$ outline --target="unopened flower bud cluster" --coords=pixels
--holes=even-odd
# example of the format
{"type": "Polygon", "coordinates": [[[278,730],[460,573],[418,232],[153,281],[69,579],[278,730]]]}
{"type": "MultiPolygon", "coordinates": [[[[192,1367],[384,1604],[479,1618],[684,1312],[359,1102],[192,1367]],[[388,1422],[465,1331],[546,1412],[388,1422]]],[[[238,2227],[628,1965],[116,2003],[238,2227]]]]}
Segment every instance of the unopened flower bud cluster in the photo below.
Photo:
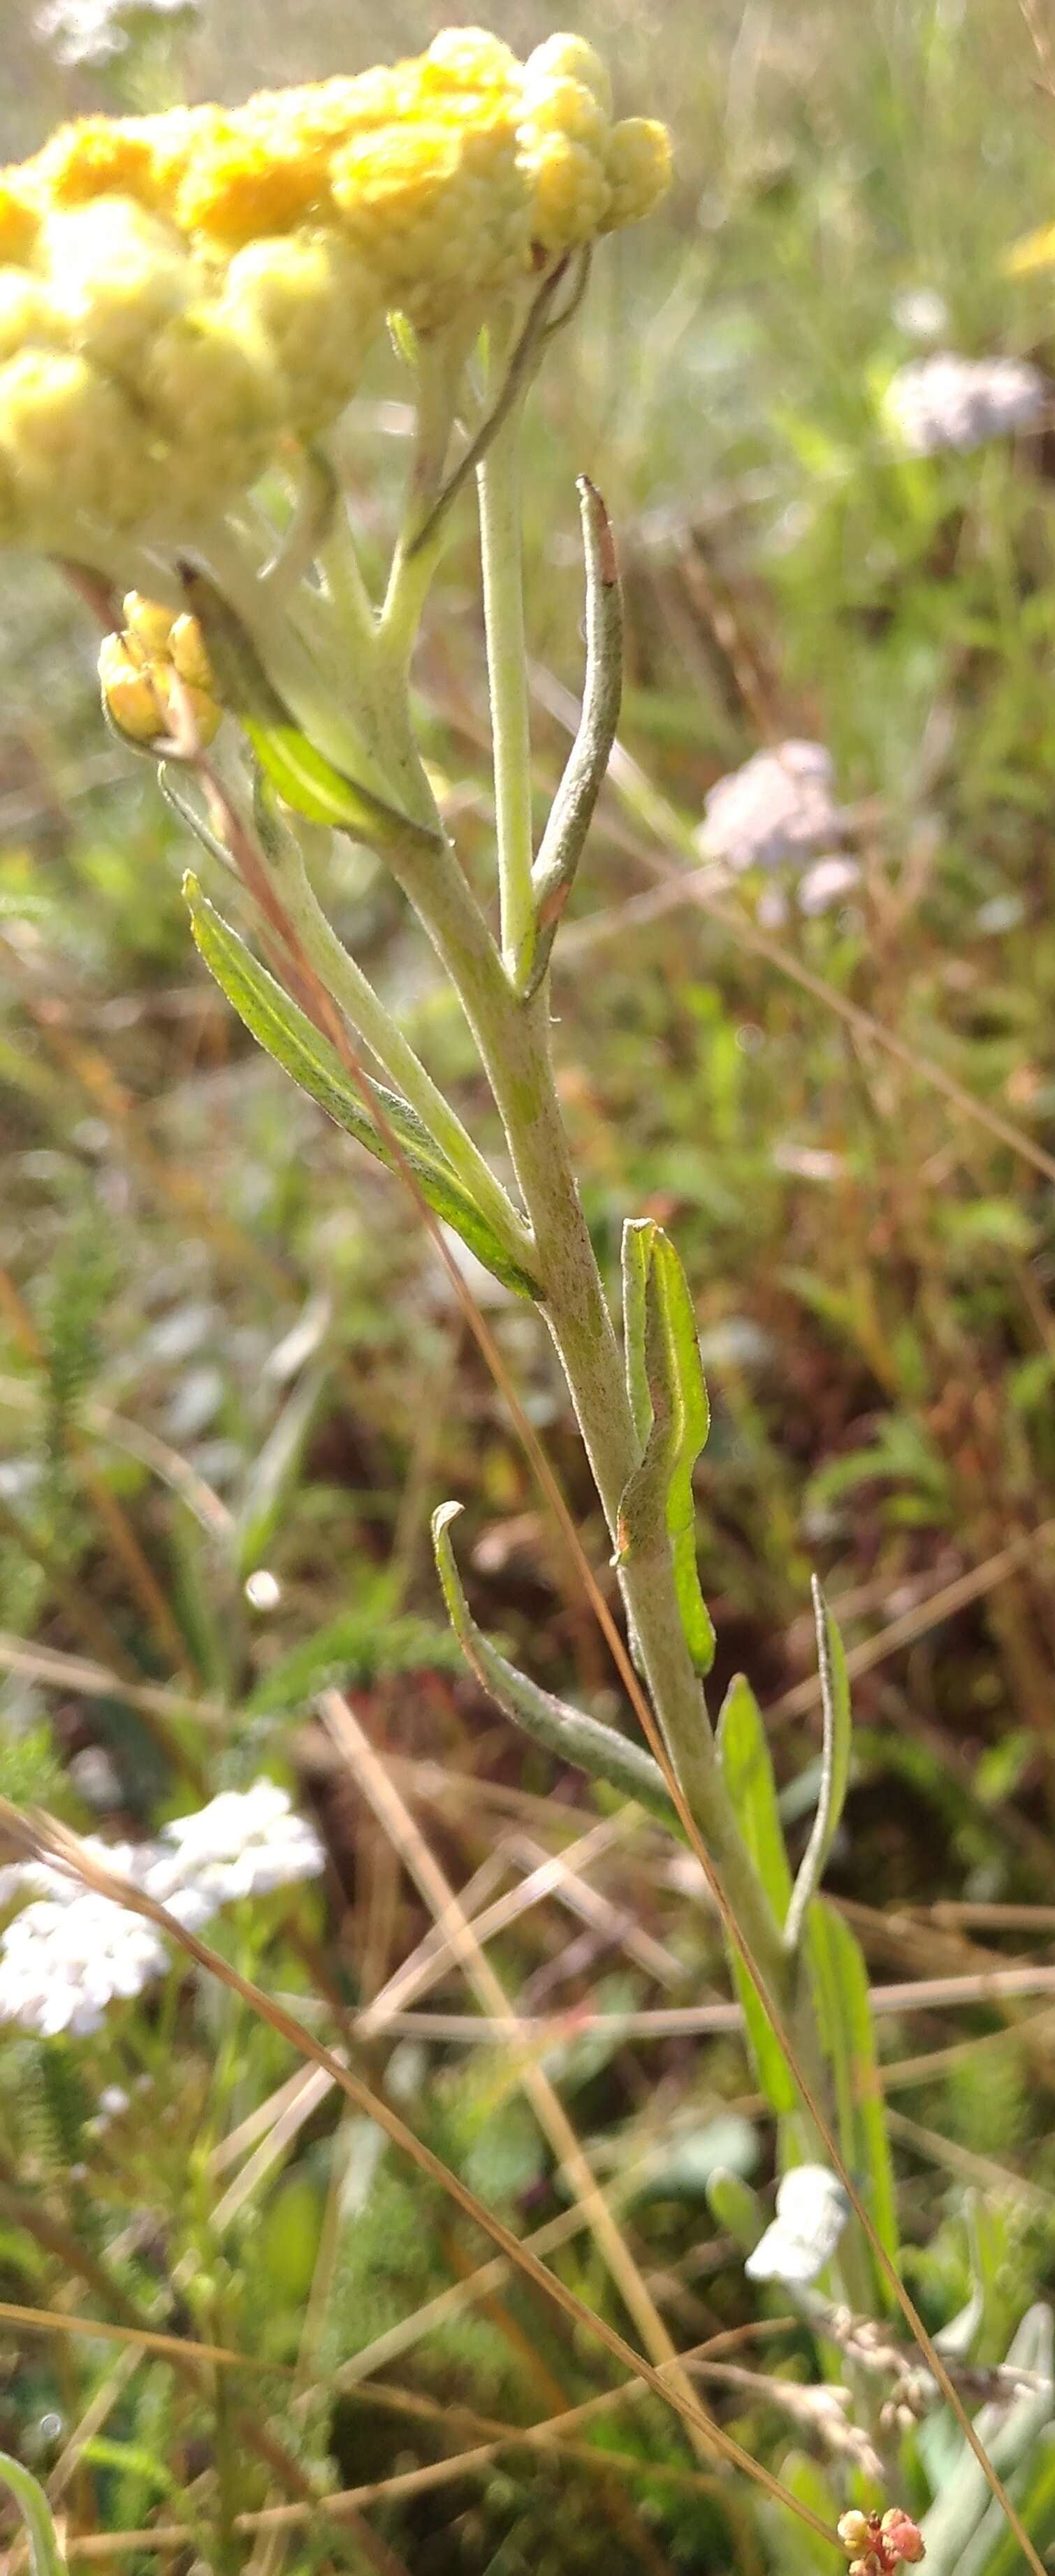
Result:
{"type": "Polygon", "coordinates": [[[133,591],[123,602],[124,628],[104,637],[97,661],[104,705],[117,729],[136,743],[146,745],[182,734],[185,711],[192,721],[199,747],[212,741],[222,719],[209,658],[198,620],[188,613],[178,615],[133,591]]]}
{"type": "MultiPolygon", "coordinates": [[[[0,1903],[25,1895],[31,1898],[0,1937],[0,2018],[43,2036],[87,2034],[99,2028],[112,2001],[136,1995],[167,1968],[166,1944],[156,1925],[90,1888],[58,1865],[31,1863],[0,1871],[0,1903]]],[[[153,1843],[113,1845],[85,1837],[84,1851],[108,1871],[126,1878],[165,1907],[185,1929],[198,1933],[225,1904],[276,1890],[319,1874],[325,1859],[315,1828],[293,1812],[286,1791],[264,1777],[245,1792],[222,1792],[202,1809],[168,1824],[153,1843]]]]}
{"type": "Polygon", "coordinates": [[[848,2552],[852,2553],[848,2576],[892,2576],[900,2566],[921,2562],[927,2553],[918,2525],[902,2508],[891,2507],[882,2515],[852,2510],[845,2512],[837,2525],[839,2538],[848,2552]]]}
{"type": "Polygon", "coordinates": [[[124,121],[90,117],[60,130],[33,160],[0,173],[0,538],[92,559],[90,531],[178,538],[250,488],[286,438],[317,435],[347,404],[387,309],[400,308],[422,333],[483,319],[497,298],[522,290],[568,253],[647,213],[666,186],[669,154],[665,129],[644,119],[613,120],[606,72],[592,48],[576,36],[550,38],[522,64],[497,37],[475,29],[444,32],[420,58],[302,88],[257,95],[235,110],[209,105],[124,121]]]}

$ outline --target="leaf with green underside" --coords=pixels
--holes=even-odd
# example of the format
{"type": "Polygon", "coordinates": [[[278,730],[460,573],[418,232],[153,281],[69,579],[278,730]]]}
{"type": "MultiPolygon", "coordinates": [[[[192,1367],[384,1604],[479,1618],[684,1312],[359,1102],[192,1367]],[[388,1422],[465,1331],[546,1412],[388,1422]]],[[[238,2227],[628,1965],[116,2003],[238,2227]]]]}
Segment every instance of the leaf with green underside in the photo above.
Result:
{"type": "Polygon", "coordinates": [[[644,1455],[623,1493],[618,1514],[616,1563],[626,1562],[665,1529],[670,1545],[683,1632],[697,1670],[705,1675],[714,1659],[714,1629],[702,1596],[697,1568],[693,1471],[709,1431],[709,1407],[690,1295],[678,1254],[660,1227],[650,1220],[632,1222],[624,1232],[624,1333],[628,1397],[644,1455]]]}
{"type": "Polygon", "coordinates": [[[399,1096],[364,1077],[362,1096],[346,1071],[337,1052],[202,895],[197,880],[190,874],[183,880],[195,941],[206,965],[251,1034],[338,1125],[392,1171],[405,1161],[428,1207],[458,1233],[488,1270],[518,1295],[535,1299],[541,1292],[536,1282],[514,1261],[450,1167],[414,1111],[399,1096]],[[374,1100],[398,1147],[398,1154],[370,1115],[367,1100],[374,1100]]]}
{"type": "Polygon", "coordinates": [[[6,2485],[14,2497],[25,2525],[33,2576],[67,2576],[66,2562],[59,2549],[50,2507],[42,2488],[27,2469],[5,2452],[0,2452],[0,2483],[6,2485]]]}
{"type": "MultiPolygon", "coordinates": [[[[792,1891],[792,1882],[779,1813],[772,1763],[761,1711],[746,1676],[737,1675],[729,1687],[718,1720],[718,1752],[725,1784],[742,1835],[779,1927],[783,1925],[792,1891]]],[[[773,2109],[779,2113],[794,2111],[798,2100],[796,2084],[761,1998],[738,1953],[730,1952],[730,1967],[744,2014],[750,2050],[762,2088],[773,2109]]]]}
{"type": "Polygon", "coordinates": [[[823,1736],[820,1787],[815,1818],[787,1911],[786,1935],[789,1949],[796,1949],[809,1906],[819,1886],[844,1805],[849,1776],[852,1733],[852,1717],[848,1673],[841,1635],[815,1577],[812,1584],[823,1714],[823,1736]]]}
{"type": "Polygon", "coordinates": [[[263,772],[286,804],[309,820],[342,831],[373,846],[385,847],[394,837],[433,841],[435,837],[335,768],[290,719],[284,716],[264,721],[243,714],[241,721],[263,772]]]}
{"type": "MultiPolygon", "coordinates": [[[[899,2255],[894,2181],[865,1961],[854,1933],[844,1919],[822,1900],[814,1898],[805,1917],[804,1945],[821,2039],[831,2071],[836,2105],[837,2130],[842,2158],[866,2206],[880,2242],[895,2263],[899,2255]]],[[[876,2266],[875,2297],[881,2311],[890,2311],[894,2294],[876,2266]]]]}

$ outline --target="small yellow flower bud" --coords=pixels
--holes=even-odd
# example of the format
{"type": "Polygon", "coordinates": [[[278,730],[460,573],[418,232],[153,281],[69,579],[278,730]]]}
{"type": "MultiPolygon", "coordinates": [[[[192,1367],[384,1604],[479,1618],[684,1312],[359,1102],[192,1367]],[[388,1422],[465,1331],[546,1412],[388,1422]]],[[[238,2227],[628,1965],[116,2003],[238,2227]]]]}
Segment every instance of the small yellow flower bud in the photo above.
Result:
{"type": "Polygon", "coordinates": [[[628,117],[615,125],[609,139],[606,162],[610,199],[602,229],[610,230],[641,220],[660,202],[671,181],[671,145],[667,129],[655,120],[628,117]]]}
{"type": "Polygon", "coordinates": [[[132,656],[122,634],[112,633],[104,638],[98,655],[98,668],[104,704],[117,729],[139,744],[152,743],[168,732],[166,715],[147,668],[132,656]]]}
{"type": "Polygon", "coordinates": [[[199,620],[191,614],[183,613],[176,618],[167,639],[168,651],[172,662],[181,679],[193,690],[212,694],[215,689],[215,680],[199,620]]]}
{"type": "Polygon", "coordinates": [[[32,344],[54,345],[62,336],[60,323],[43,284],[22,268],[12,265],[0,266],[0,363],[32,344]]]}
{"type": "Polygon", "coordinates": [[[605,118],[609,120],[612,110],[611,82],[606,67],[592,46],[581,36],[559,32],[538,45],[525,61],[523,75],[525,91],[537,92],[556,82],[568,79],[586,88],[592,95],[605,118]]]}
{"type": "Polygon", "coordinates": [[[127,642],[146,660],[168,652],[173,631],[173,613],[162,604],[145,597],[137,591],[130,591],[123,600],[122,607],[127,642]]]}
{"type": "Polygon", "coordinates": [[[79,515],[119,529],[133,524],[144,508],[144,478],[149,469],[139,422],[118,387],[73,353],[30,347],[0,369],[0,447],[26,512],[26,533],[37,542],[51,543],[50,529],[63,529],[79,515]]]}
{"type": "Polygon", "coordinates": [[[0,260],[21,264],[32,258],[40,219],[23,171],[9,169],[0,173],[0,260]]]}
{"type": "Polygon", "coordinates": [[[217,242],[234,247],[266,234],[282,233],[308,213],[319,194],[319,174],[313,154],[300,150],[292,136],[281,149],[267,132],[254,133],[232,116],[225,131],[219,127],[209,149],[196,152],[190,160],[176,199],[175,214],[181,230],[204,233],[217,242]]]}
{"type": "Polygon", "coordinates": [[[52,302],[71,346],[105,369],[136,382],[148,346],[167,321],[184,311],[199,287],[195,268],[178,238],[153,215],[129,201],[103,198],[76,211],[52,216],[44,227],[41,246],[48,265],[52,302]]]}
{"type": "Polygon", "coordinates": [[[150,120],[119,120],[93,115],[59,129],[44,148],[36,163],[48,199],[55,209],[80,207],[101,196],[130,198],[150,206],[155,200],[157,180],[150,120]]]}
{"type": "Polygon", "coordinates": [[[492,87],[509,87],[520,79],[520,67],[510,48],[500,39],[486,30],[476,28],[444,29],[432,40],[421,67],[427,85],[436,80],[452,90],[472,91],[492,87]]]}
{"type": "Polygon", "coordinates": [[[182,680],[174,665],[159,662],[151,667],[151,680],[164,713],[166,732],[178,736],[182,729],[185,708],[189,707],[200,746],[204,749],[212,742],[222,721],[223,710],[208,690],[182,680]]]}
{"type": "Polygon", "coordinates": [[[248,244],[230,262],[223,305],[248,338],[262,335],[283,387],[283,408],[288,421],[304,435],[341,411],[357,385],[367,348],[383,316],[377,284],[352,247],[337,231],[320,229],[310,234],[266,239],[248,244]]]}
{"type": "Polygon", "coordinates": [[[847,2550],[858,2550],[867,2547],[872,2535],[871,2525],[868,2517],[860,2510],[850,2509],[841,2516],[837,2524],[838,2537],[847,2550]]]}

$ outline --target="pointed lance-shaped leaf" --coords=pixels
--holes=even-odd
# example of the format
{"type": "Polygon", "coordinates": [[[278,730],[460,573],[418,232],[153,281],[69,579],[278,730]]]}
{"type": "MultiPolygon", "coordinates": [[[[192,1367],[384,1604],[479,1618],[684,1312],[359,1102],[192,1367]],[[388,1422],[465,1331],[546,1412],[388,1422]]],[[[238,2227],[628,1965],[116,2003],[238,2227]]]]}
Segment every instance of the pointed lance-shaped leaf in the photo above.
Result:
{"type": "Polygon", "coordinates": [[[612,531],[604,503],[588,477],[578,478],[586,570],[586,663],[580,723],[532,871],[537,936],[527,995],[535,991],[545,973],[556,932],[565,908],[605,776],[616,733],[621,698],[623,645],[621,595],[612,531]]]}
{"type": "Polygon", "coordinates": [[[337,1053],[201,893],[197,880],[189,874],[184,881],[195,941],[209,969],[251,1034],[338,1125],[391,1170],[400,1169],[399,1159],[370,1113],[368,1102],[374,1100],[428,1206],[460,1235],[485,1266],[516,1294],[533,1299],[542,1294],[535,1280],[516,1263],[455,1175],[416,1114],[397,1095],[363,1077],[363,1096],[351,1081],[337,1053]]]}
{"type": "Polygon", "coordinates": [[[628,1391],[639,1439],[644,1440],[644,1453],[620,1500],[615,1563],[623,1564],[666,1534],[671,1549],[675,1583],[684,1634],[696,1669],[705,1675],[714,1659],[714,1631],[700,1588],[696,1557],[693,1469],[709,1432],[709,1407],[691,1299],[679,1257],[661,1227],[629,1225],[624,1234],[624,1330],[628,1391]]]}
{"type": "MultiPolygon", "coordinates": [[[[769,1745],[757,1700],[745,1675],[734,1676],[719,1714],[717,1734],[718,1755],[728,1796],[744,1841],[778,1928],[784,1923],[792,1887],[769,1745]]],[[[798,2104],[798,2088],[762,1999],[738,1952],[729,1947],[730,1968],[744,2015],[749,2046],[762,2088],[772,2108],[780,2114],[793,2112],[798,2104]]]]}
{"type": "Polygon", "coordinates": [[[850,1693],[845,1654],[838,1626],[828,1608],[816,1576],[812,1583],[823,1713],[821,1780],[816,1814],[787,1911],[785,1937],[789,1950],[796,1950],[810,1903],[819,1886],[844,1805],[849,1776],[852,1729],[850,1693]]]}
{"type": "Polygon", "coordinates": [[[658,1765],[644,1748],[540,1688],[507,1661],[486,1639],[473,1620],[468,1607],[449,1536],[450,1524],[463,1507],[450,1501],[434,1513],[432,1531],[436,1562],[450,1619],[472,1671],[504,1712],[558,1759],[583,1770],[634,1800],[676,1834],[681,1834],[680,1822],[658,1765]]]}

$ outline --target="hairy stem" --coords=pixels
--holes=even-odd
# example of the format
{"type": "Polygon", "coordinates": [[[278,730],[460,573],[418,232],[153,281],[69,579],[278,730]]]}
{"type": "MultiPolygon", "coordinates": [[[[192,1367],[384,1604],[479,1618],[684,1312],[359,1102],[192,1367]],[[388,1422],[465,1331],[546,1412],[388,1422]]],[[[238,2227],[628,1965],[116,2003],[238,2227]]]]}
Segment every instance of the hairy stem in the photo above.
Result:
{"type": "Polygon", "coordinates": [[[531,878],[533,860],[527,672],[523,606],[520,486],[520,441],[521,405],[517,403],[478,467],[482,570],[492,723],[502,952],[510,980],[522,985],[529,976],[533,951],[535,906],[531,878]]]}

